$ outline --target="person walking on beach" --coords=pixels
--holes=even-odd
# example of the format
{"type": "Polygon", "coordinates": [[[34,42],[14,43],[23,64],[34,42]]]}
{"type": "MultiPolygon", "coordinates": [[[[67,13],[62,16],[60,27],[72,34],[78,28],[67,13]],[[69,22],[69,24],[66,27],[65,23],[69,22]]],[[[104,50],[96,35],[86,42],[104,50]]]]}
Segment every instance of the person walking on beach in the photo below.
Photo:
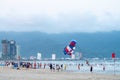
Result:
{"type": "Polygon", "coordinates": [[[50,69],[52,72],[52,67],[53,69],[51,62],[50,64],[50,69]]]}
{"type": "Polygon", "coordinates": [[[91,64],[90,70],[91,74],[93,72],[93,68],[91,64]]]}
{"type": "Polygon", "coordinates": [[[66,70],[67,66],[65,63],[64,70],[66,70]]]}
{"type": "Polygon", "coordinates": [[[46,67],[46,63],[44,63],[44,70],[46,67]]]}
{"type": "Polygon", "coordinates": [[[80,70],[80,64],[78,64],[78,70],[80,70]]]}
{"type": "Polygon", "coordinates": [[[61,71],[63,71],[63,64],[61,64],[61,71]]]}
{"type": "Polygon", "coordinates": [[[39,70],[40,67],[39,62],[38,64],[37,62],[38,68],[39,70]]]}
{"type": "Polygon", "coordinates": [[[34,69],[36,69],[36,62],[34,62],[34,69]]]}
{"type": "Polygon", "coordinates": [[[42,63],[39,64],[40,68],[42,68],[42,63]]]}
{"type": "Polygon", "coordinates": [[[52,67],[53,73],[55,70],[55,64],[53,64],[52,67]]]}
{"type": "Polygon", "coordinates": [[[88,60],[86,60],[86,64],[89,66],[90,65],[88,60]]]}
{"type": "Polygon", "coordinates": [[[56,69],[59,73],[60,68],[59,64],[56,64],[56,69]]]}
{"type": "Polygon", "coordinates": [[[105,66],[103,64],[103,71],[105,71],[105,66]]]}

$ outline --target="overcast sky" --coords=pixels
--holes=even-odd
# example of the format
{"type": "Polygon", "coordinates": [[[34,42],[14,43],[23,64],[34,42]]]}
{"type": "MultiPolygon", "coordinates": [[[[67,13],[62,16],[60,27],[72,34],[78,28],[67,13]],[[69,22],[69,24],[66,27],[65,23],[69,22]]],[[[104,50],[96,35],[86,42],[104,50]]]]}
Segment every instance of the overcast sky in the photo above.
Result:
{"type": "Polygon", "coordinates": [[[73,32],[101,32],[116,31],[120,31],[120,0],[0,0],[0,31],[37,31],[50,33],[54,33],[73,32]]]}

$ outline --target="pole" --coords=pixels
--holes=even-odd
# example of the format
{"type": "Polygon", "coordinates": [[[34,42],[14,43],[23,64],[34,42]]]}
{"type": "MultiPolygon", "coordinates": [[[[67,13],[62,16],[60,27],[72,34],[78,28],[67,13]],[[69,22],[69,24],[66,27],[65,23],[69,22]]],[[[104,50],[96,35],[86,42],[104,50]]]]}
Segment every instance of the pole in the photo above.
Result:
{"type": "Polygon", "coordinates": [[[115,74],[115,58],[114,60],[114,76],[115,74]]]}
{"type": "Polygon", "coordinates": [[[112,59],[114,60],[114,76],[115,74],[115,53],[113,51],[112,55],[112,59]]]}
{"type": "Polygon", "coordinates": [[[17,54],[18,64],[18,68],[20,68],[20,57],[19,46],[17,44],[17,54]]]}

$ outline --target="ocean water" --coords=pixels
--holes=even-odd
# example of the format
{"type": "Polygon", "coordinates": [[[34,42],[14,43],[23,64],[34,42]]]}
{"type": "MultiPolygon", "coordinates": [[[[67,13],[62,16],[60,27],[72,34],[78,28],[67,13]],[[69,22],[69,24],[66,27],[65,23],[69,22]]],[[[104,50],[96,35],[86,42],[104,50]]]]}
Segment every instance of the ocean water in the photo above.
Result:
{"type": "MultiPolygon", "coordinates": [[[[59,64],[59,65],[63,64],[63,68],[64,68],[66,64],[66,70],[64,71],[71,72],[78,72],[76,73],[82,72],[86,73],[90,72],[90,67],[92,64],[93,68],[93,72],[96,73],[100,73],[105,74],[103,73],[108,74],[120,74],[120,59],[115,60],[107,59],[97,59],[93,58],[95,59],[87,59],[87,60],[89,64],[90,65],[86,64],[86,60],[67,60],[63,61],[65,60],[61,61],[54,61],[56,60],[52,61],[37,61],[36,62],[36,63],[40,63],[45,64],[43,63],[49,64],[50,63],[55,64],[59,64]],[[82,65],[80,67],[80,71],[78,68],[78,64],[82,65]],[[105,67],[105,70],[103,70],[103,67],[105,67]]],[[[33,63],[36,61],[34,61],[30,61],[33,63]]],[[[50,68],[48,66],[45,68],[50,68]]]]}
{"type": "MultiPolygon", "coordinates": [[[[66,65],[66,70],[63,71],[70,72],[80,73],[78,72],[85,73],[90,73],[90,67],[92,64],[93,68],[93,73],[109,74],[120,74],[120,59],[113,60],[111,59],[99,59],[93,58],[95,59],[87,59],[88,63],[89,64],[86,64],[86,60],[51,60],[47,61],[49,60],[43,61],[44,60],[39,61],[26,61],[24,62],[29,62],[34,64],[36,62],[36,64],[41,63],[42,63],[42,67],[43,69],[43,65],[46,64],[50,64],[51,63],[56,65],[57,64],[61,65],[62,63],[63,65],[63,70],[66,65]],[[80,67],[80,69],[78,69],[78,64],[82,65],[80,67]],[[103,70],[103,67],[105,67],[105,70],[103,70]]],[[[4,62],[0,62],[0,66],[4,66],[4,62]]],[[[49,68],[49,66],[46,66],[46,68],[49,68]]],[[[38,69],[38,64],[37,67],[38,69]]]]}

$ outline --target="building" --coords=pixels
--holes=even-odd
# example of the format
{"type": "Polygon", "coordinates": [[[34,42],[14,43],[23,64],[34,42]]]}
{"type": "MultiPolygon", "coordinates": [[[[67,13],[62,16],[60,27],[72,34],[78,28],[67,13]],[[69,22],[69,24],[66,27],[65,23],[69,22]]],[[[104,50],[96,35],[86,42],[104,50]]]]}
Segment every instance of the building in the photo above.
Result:
{"type": "Polygon", "coordinates": [[[7,40],[2,40],[2,57],[3,59],[7,59],[9,54],[8,51],[9,53],[9,41],[7,40]]]}
{"type": "Polygon", "coordinates": [[[55,60],[56,58],[56,54],[52,54],[52,60],[55,60]]]}
{"type": "Polygon", "coordinates": [[[75,55],[73,54],[72,53],[71,59],[75,59],[75,55]]]}
{"type": "Polygon", "coordinates": [[[17,51],[16,48],[17,50],[16,43],[14,40],[11,40],[9,46],[10,48],[9,53],[12,59],[16,57],[15,56],[17,55],[17,51]]]}
{"type": "Polygon", "coordinates": [[[13,40],[10,41],[6,40],[2,40],[2,58],[5,59],[15,59],[16,53],[17,55],[17,51],[16,48],[17,50],[16,46],[16,42],[13,40]]]}
{"type": "Polygon", "coordinates": [[[40,55],[42,54],[38,52],[37,55],[37,59],[40,60],[41,60],[42,55],[40,55]]]}

